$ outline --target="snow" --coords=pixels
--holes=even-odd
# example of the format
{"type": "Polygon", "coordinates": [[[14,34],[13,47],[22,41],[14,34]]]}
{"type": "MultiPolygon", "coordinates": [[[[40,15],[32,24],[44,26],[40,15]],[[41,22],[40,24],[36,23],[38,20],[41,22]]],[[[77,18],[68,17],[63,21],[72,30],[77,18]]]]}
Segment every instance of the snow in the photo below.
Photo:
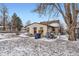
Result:
{"type": "Polygon", "coordinates": [[[0,39],[3,38],[5,38],[1,33],[0,35],[0,39]]]}
{"type": "Polygon", "coordinates": [[[30,37],[26,35],[28,34],[27,33],[23,33],[18,36],[23,37],[30,37]]]}
{"type": "Polygon", "coordinates": [[[59,27],[59,23],[54,23],[50,24],[50,26],[57,27],[59,27]]]}
{"type": "Polygon", "coordinates": [[[63,35],[59,36],[59,39],[66,40],[68,41],[68,35],[63,35]]]}
{"type": "Polygon", "coordinates": [[[3,34],[5,33],[0,33],[0,39],[1,37],[0,42],[0,56],[79,56],[79,40],[77,41],[72,42],[74,41],[68,41],[68,38],[67,37],[69,36],[65,35],[61,35],[59,36],[55,39],[48,39],[43,37],[43,38],[38,39],[34,39],[34,37],[29,37],[24,33],[23,35],[23,33],[17,36],[15,34],[9,33],[3,34]]]}
{"type": "MultiPolygon", "coordinates": [[[[37,39],[34,38],[36,37],[30,37],[28,38],[36,40],[41,41],[39,40],[44,41],[48,41],[49,42],[54,41],[60,38],[59,37],[58,35],[57,38],[53,39],[55,38],[52,39],[44,37],[37,39]]],[[[62,37],[64,37],[63,35],[62,37]]]]}

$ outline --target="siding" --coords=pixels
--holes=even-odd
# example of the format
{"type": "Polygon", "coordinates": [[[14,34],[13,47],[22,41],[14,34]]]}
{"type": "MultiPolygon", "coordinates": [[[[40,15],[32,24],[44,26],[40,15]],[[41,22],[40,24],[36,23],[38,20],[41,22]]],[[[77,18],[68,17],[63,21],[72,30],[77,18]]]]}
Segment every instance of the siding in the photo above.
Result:
{"type": "Polygon", "coordinates": [[[40,29],[40,27],[43,27],[43,36],[45,36],[47,32],[47,26],[46,25],[38,24],[33,24],[27,27],[28,29],[29,27],[29,32],[30,34],[34,34],[34,29],[32,28],[37,27],[37,33],[40,29]]]}

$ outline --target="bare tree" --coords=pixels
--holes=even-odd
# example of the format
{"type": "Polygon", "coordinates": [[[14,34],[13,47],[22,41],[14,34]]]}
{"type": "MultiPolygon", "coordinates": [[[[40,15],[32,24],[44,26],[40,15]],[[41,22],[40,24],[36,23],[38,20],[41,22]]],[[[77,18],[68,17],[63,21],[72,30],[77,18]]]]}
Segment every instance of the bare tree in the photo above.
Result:
{"type": "Polygon", "coordinates": [[[2,8],[0,10],[2,15],[3,23],[3,31],[6,31],[6,21],[8,17],[8,10],[6,6],[4,5],[2,5],[2,8]]]}
{"type": "Polygon", "coordinates": [[[57,15],[59,14],[60,16],[61,14],[64,20],[67,25],[68,29],[68,31],[67,31],[69,36],[68,40],[73,41],[77,40],[76,39],[75,32],[76,25],[77,23],[78,9],[78,4],[72,3],[65,3],[61,4],[57,3],[42,3],[38,5],[38,6],[34,11],[42,15],[42,14],[46,15],[44,14],[49,14],[54,15],[52,14],[57,15]]]}

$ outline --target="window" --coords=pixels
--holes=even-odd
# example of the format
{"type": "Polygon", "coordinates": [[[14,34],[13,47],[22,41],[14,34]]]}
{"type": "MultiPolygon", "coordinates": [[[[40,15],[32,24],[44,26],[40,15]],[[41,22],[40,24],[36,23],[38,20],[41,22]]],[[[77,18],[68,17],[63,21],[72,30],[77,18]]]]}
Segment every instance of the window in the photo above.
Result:
{"type": "Polygon", "coordinates": [[[43,27],[40,27],[39,33],[40,32],[42,35],[43,33],[43,27]]]}
{"type": "Polygon", "coordinates": [[[31,29],[27,28],[27,32],[29,32],[29,30],[31,29]]]}
{"type": "Polygon", "coordinates": [[[52,31],[55,31],[55,28],[52,28],[52,31]]]}
{"type": "Polygon", "coordinates": [[[36,27],[32,28],[35,30],[38,28],[36,27]]]}
{"type": "Polygon", "coordinates": [[[40,30],[43,30],[43,27],[40,27],[40,30]]]}
{"type": "Polygon", "coordinates": [[[37,33],[37,27],[32,28],[34,29],[34,34],[37,33]]]}

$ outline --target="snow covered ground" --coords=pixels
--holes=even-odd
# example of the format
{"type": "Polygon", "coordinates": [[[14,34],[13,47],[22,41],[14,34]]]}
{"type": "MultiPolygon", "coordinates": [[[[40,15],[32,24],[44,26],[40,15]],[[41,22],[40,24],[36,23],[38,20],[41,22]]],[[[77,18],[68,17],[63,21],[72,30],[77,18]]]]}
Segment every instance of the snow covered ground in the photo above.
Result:
{"type": "Polygon", "coordinates": [[[66,35],[59,36],[58,38],[54,39],[48,39],[44,38],[38,39],[34,39],[34,37],[30,37],[25,34],[22,33],[22,34],[16,36],[13,32],[13,35],[12,33],[8,33],[6,34],[0,33],[0,56],[79,56],[79,41],[75,41],[71,42],[73,41],[69,41],[68,42],[67,37],[66,35]]]}

